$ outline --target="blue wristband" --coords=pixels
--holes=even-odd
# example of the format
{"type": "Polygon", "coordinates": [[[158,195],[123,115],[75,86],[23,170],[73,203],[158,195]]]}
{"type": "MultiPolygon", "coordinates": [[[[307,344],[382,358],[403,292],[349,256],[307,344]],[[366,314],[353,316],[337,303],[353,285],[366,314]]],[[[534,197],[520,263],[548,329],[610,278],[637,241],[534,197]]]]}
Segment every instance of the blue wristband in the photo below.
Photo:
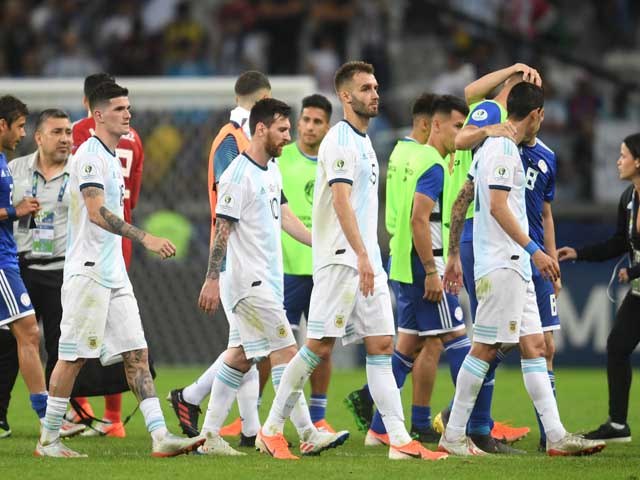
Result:
{"type": "Polygon", "coordinates": [[[9,220],[13,221],[17,220],[16,210],[15,207],[11,206],[7,206],[9,207],[5,207],[8,217],[9,220]]]}
{"type": "Polygon", "coordinates": [[[531,240],[524,248],[526,252],[532,255],[538,250],[540,250],[539,246],[535,241],[531,240]]]}

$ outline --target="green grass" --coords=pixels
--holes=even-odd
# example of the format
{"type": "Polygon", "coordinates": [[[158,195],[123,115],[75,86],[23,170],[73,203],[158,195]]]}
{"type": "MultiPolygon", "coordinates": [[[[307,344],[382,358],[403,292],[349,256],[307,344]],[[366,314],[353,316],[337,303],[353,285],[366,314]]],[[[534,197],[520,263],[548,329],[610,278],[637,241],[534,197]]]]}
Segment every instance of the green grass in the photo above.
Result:
{"type": "MultiPolygon", "coordinates": [[[[399,478],[409,480],[416,478],[493,479],[529,478],[562,479],[640,479],[640,445],[637,439],[629,444],[611,445],[601,454],[592,457],[572,458],[551,458],[536,452],[538,433],[532,407],[524,388],[519,369],[502,369],[498,374],[493,410],[494,418],[532,427],[532,433],[516,445],[530,452],[525,457],[490,457],[470,459],[451,458],[443,462],[391,462],[386,458],[387,450],[381,447],[363,448],[363,434],[357,431],[350,415],[345,409],[342,400],[350,391],[362,385],[365,379],[364,371],[336,371],[332,380],[327,417],[334,427],[351,429],[352,436],[343,447],[323,453],[321,457],[304,458],[296,462],[276,461],[249,450],[245,458],[216,458],[191,455],[168,459],[154,459],[150,457],[150,443],[141,414],[137,414],[127,425],[127,439],[92,438],[76,438],[68,440],[70,447],[89,454],[90,459],[42,459],[31,457],[36,441],[37,424],[28,404],[28,396],[21,381],[16,387],[9,415],[13,436],[0,441],[0,480],[32,478],[94,480],[98,479],[191,478],[316,479],[382,479],[399,478]]],[[[559,368],[556,372],[560,410],[565,426],[572,431],[589,429],[597,426],[607,415],[606,378],[603,370],[559,368]]],[[[201,369],[160,367],[156,384],[162,399],[170,389],[190,383],[200,373],[201,369]]],[[[447,370],[440,370],[432,404],[435,413],[448,402],[453,391],[447,370]]],[[[637,381],[631,392],[630,424],[640,429],[640,412],[637,406],[640,399],[640,388],[637,381]]],[[[168,403],[161,400],[170,430],[177,432],[177,421],[168,403]]],[[[267,387],[261,414],[263,419],[272,399],[271,387],[267,387]]],[[[135,405],[132,394],[126,393],[122,409],[127,414],[135,405]]],[[[404,402],[409,420],[410,386],[404,391],[404,402]]],[[[92,402],[97,414],[102,410],[102,400],[97,399],[92,402]]],[[[292,440],[297,437],[289,426],[286,434],[292,440]]]]}

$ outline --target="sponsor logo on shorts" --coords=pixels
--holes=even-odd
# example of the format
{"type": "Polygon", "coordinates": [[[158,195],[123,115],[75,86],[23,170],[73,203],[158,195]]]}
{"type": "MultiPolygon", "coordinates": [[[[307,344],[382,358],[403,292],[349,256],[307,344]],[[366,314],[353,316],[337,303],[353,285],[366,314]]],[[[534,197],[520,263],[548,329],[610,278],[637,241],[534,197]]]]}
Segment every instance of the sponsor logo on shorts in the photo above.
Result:
{"type": "Polygon", "coordinates": [[[278,337],[282,338],[286,337],[287,333],[287,331],[284,325],[279,325],[277,328],[277,333],[278,337]]]}
{"type": "Polygon", "coordinates": [[[344,315],[337,315],[335,321],[335,326],[338,328],[343,328],[345,324],[345,322],[344,315]]]}
{"type": "Polygon", "coordinates": [[[461,321],[463,318],[463,311],[461,307],[459,306],[455,308],[454,314],[455,318],[459,321],[461,321]]]}
{"type": "Polygon", "coordinates": [[[98,346],[98,337],[96,336],[89,336],[87,339],[87,343],[89,348],[92,349],[96,349],[98,346]]]}
{"type": "Polygon", "coordinates": [[[21,294],[20,299],[21,302],[23,306],[27,307],[27,306],[31,305],[30,297],[29,297],[28,293],[25,292],[21,294]]]}
{"type": "Polygon", "coordinates": [[[482,109],[477,109],[479,110],[474,111],[471,118],[476,121],[483,121],[487,119],[488,118],[488,114],[486,110],[482,109]]]}
{"type": "Polygon", "coordinates": [[[515,321],[510,321],[509,324],[509,329],[511,333],[516,333],[517,326],[517,322],[515,321]]]}

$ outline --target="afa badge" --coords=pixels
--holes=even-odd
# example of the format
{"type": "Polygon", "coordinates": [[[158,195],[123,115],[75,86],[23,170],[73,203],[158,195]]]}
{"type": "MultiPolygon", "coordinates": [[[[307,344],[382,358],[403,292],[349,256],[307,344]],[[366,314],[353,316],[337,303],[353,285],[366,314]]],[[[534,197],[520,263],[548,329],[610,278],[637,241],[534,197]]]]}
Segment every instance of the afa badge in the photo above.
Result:
{"type": "Polygon", "coordinates": [[[91,349],[96,349],[98,346],[98,340],[97,336],[89,336],[87,340],[88,347],[91,349]]]}
{"type": "Polygon", "coordinates": [[[509,324],[509,329],[511,333],[516,333],[517,326],[517,322],[515,321],[510,321],[509,324]]]}
{"type": "Polygon", "coordinates": [[[287,331],[284,325],[279,325],[277,328],[277,333],[278,337],[282,338],[286,337],[287,333],[287,331]]]}
{"type": "Polygon", "coordinates": [[[345,326],[345,322],[344,315],[337,315],[335,321],[335,326],[338,328],[342,328],[345,326]]]}

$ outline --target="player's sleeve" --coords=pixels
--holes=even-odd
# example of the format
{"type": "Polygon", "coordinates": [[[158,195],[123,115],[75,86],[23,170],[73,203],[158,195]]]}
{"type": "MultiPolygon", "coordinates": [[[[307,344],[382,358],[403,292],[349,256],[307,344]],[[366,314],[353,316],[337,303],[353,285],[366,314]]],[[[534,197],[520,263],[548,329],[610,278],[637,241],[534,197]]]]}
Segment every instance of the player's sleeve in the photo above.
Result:
{"type": "Polygon", "coordinates": [[[434,165],[424,172],[418,180],[415,191],[431,198],[434,202],[438,201],[443,189],[444,181],[444,170],[441,165],[434,165]]]}
{"type": "Polygon", "coordinates": [[[544,194],[544,200],[549,203],[553,202],[555,195],[556,173],[556,158],[554,153],[553,158],[553,165],[549,165],[549,181],[546,187],[544,194]]]}
{"type": "Polygon", "coordinates": [[[354,180],[355,167],[356,163],[356,157],[355,152],[331,142],[324,146],[325,147],[319,159],[323,164],[326,174],[327,180],[329,185],[340,182],[352,185],[354,180]]]}
{"type": "Polygon", "coordinates": [[[284,189],[281,189],[281,194],[280,203],[281,205],[284,204],[288,203],[288,200],[285,194],[284,189]]]}
{"type": "Polygon", "coordinates": [[[235,222],[239,221],[241,217],[243,203],[245,198],[250,198],[246,191],[246,182],[241,179],[237,182],[232,182],[230,172],[229,175],[223,175],[218,184],[218,199],[216,209],[216,218],[223,218],[235,222]]]}
{"type": "Polygon", "coordinates": [[[233,135],[227,135],[219,145],[214,154],[214,175],[216,179],[217,184],[232,161],[239,155],[239,151],[237,143],[233,135]]]}
{"type": "Polygon", "coordinates": [[[96,187],[104,190],[104,185],[105,181],[104,177],[105,173],[105,166],[99,157],[95,156],[83,155],[76,159],[76,163],[75,167],[77,171],[79,182],[79,188],[81,191],[85,188],[92,187],[96,187]]]}
{"type": "Polygon", "coordinates": [[[130,205],[132,210],[136,207],[140,192],[143,172],[144,156],[144,151],[142,143],[137,133],[134,134],[135,141],[134,150],[133,163],[130,175],[130,205]]]}
{"type": "Polygon", "coordinates": [[[473,125],[477,127],[482,127],[501,123],[501,115],[500,108],[494,102],[486,101],[477,105],[470,114],[466,125],[473,125]]]}
{"type": "Polygon", "coordinates": [[[474,157],[467,173],[467,179],[473,182],[475,181],[475,177],[477,169],[477,162],[476,157],[474,157]]]}
{"type": "MultiPolygon", "coordinates": [[[[487,179],[488,188],[492,189],[510,191],[514,186],[514,179],[516,170],[520,159],[519,155],[510,154],[503,151],[489,156],[487,174],[487,179]]],[[[499,144],[503,145],[504,141],[499,144]]]]}

